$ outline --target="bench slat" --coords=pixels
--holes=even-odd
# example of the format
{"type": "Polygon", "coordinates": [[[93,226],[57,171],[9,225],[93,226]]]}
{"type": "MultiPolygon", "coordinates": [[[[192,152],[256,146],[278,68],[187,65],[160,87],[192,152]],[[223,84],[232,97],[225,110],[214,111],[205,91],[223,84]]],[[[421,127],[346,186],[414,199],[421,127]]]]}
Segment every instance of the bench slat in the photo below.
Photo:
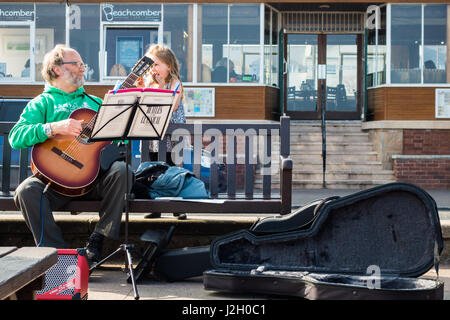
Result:
{"type": "Polygon", "coordinates": [[[262,160],[268,162],[263,164],[262,172],[263,176],[263,195],[265,199],[270,199],[271,195],[271,159],[272,151],[271,136],[269,135],[265,137],[264,138],[264,145],[266,150],[264,150],[263,155],[263,156],[268,158],[262,160]]]}
{"type": "Polygon", "coordinates": [[[225,200],[219,203],[213,203],[189,201],[180,201],[172,200],[168,201],[154,200],[147,200],[135,199],[130,205],[131,212],[139,212],[143,213],[152,212],[164,212],[168,213],[175,212],[180,212],[180,207],[183,212],[192,213],[225,213],[229,214],[240,213],[269,213],[280,212],[281,208],[281,203],[279,199],[269,200],[252,200],[248,199],[230,200],[225,200]]]}
{"type": "Polygon", "coordinates": [[[3,148],[2,175],[2,193],[5,194],[9,194],[10,189],[11,173],[11,147],[8,140],[8,135],[3,135],[3,148]]]}
{"type": "MultiPolygon", "coordinates": [[[[196,132],[194,133],[193,148],[193,159],[192,157],[193,163],[193,172],[196,177],[199,178],[201,177],[201,159],[203,143],[201,134],[199,134],[196,132]]],[[[198,126],[196,128],[195,130],[198,130],[198,126]]]]}
{"type": "Polygon", "coordinates": [[[236,147],[236,137],[231,135],[226,135],[226,157],[225,161],[227,164],[227,194],[230,199],[235,198],[236,194],[236,152],[235,153],[236,147]]]}
{"type": "Polygon", "coordinates": [[[280,155],[286,158],[290,155],[290,118],[286,116],[282,116],[281,118],[280,116],[280,155]]]}
{"type": "Polygon", "coordinates": [[[23,148],[25,149],[20,149],[19,164],[19,183],[20,183],[25,180],[28,176],[28,162],[29,149],[27,148],[23,148]]]}
{"type": "Polygon", "coordinates": [[[165,136],[164,139],[159,141],[158,144],[158,160],[160,161],[167,162],[166,151],[167,153],[167,136],[165,136]]]}
{"type": "Polygon", "coordinates": [[[145,162],[150,160],[149,155],[149,141],[147,140],[141,140],[140,142],[141,160],[139,161],[144,162],[145,162]]]}
{"type": "Polygon", "coordinates": [[[253,178],[254,174],[253,169],[254,171],[254,165],[251,163],[255,160],[253,160],[254,145],[253,141],[254,137],[245,136],[245,193],[247,198],[249,199],[253,198],[253,186],[254,182],[253,178]]]}
{"type": "Polygon", "coordinates": [[[0,274],[0,299],[4,299],[16,292],[39,277],[45,274],[51,267],[57,263],[57,250],[54,248],[47,248],[25,247],[14,251],[0,258],[0,270],[3,270],[0,274]]]}
{"type": "Polygon", "coordinates": [[[4,256],[5,255],[6,255],[15,250],[17,250],[17,247],[0,247],[0,258],[4,256]]]}
{"type": "Polygon", "coordinates": [[[218,177],[219,179],[218,170],[218,164],[216,163],[211,163],[210,168],[210,181],[209,185],[210,187],[210,197],[212,198],[216,198],[218,194],[218,177]]]}

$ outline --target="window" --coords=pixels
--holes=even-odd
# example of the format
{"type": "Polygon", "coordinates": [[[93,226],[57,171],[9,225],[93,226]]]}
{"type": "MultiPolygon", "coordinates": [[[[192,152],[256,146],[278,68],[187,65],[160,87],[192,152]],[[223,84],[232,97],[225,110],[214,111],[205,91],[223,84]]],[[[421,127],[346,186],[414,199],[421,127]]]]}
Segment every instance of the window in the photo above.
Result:
{"type": "Polygon", "coordinates": [[[279,48],[279,26],[278,21],[279,13],[276,11],[272,9],[272,49],[271,58],[272,56],[270,68],[271,74],[271,78],[269,83],[266,83],[273,85],[278,86],[278,82],[279,78],[278,79],[279,58],[278,54],[279,48]]]}
{"type": "Polygon", "coordinates": [[[379,8],[373,14],[379,14],[378,24],[371,25],[368,31],[367,56],[367,86],[370,87],[380,85],[386,83],[386,6],[376,8],[379,8]]]}
{"type": "Polygon", "coordinates": [[[44,81],[41,75],[42,66],[42,62],[45,54],[53,48],[57,44],[66,44],[66,8],[65,4],[36,4],[36,32],[35,53],[36,73],[35,77],[36,81],[44,81]]]}
{"type": "Polygon", "coordinates": [[[386,84],[386,29],[386,12],[387,10],[386,6],[380,7],[380,25],[378,31],[377,29],[378,34],[377,55],[377,85],[386,84]]]}
{"type": "Polygon", "coordinates": [[[271,9],[269,6],[265,6],[264,17],[264,83],[270,83],[271,81],[270,67],[271,63],[271,24],[272,22],[271,9]]]}
{"type": "Polygon", "coordinates": [[[221,4],[205,4],[199,6],[199,22],[198,29],[199,41],[201,38],[201,51],[197,54],[201,55],[201,66],[199,66],[199,78],[201,82],[220,82],[224,83],[243,82],[258,82],[261,75],[260,68],[260,5],[245,5],[235,4],[231,5],[221,4]]]}
{"type": "Polygon", "coordinates": [[[229,59],[229,76],[230,82],[259,82],[260,74],[260,5],[233,5],[230,5],[230,37],[228,55],[224,56],[229,59]]]}
{"type": "MultiPolygon", "coordinates": [[[[131,73],[133,67],[144,54],[147,48],[154,43],[158,43],[158,36],[160,33],[160,27],[162,19],[162,8],[161,4],[112,4],[106,3],[100,5],[101,15],[101,23],[103,30],[103,41],[101,50],[104,51],[101,60],[104,65],[102,65],[103,72],[102,78],[109,79],[122,79],[131,73]]],[[[162,39],[162,42],[169,43],[168,39],[162,39]]]]}
{"type": "Polygon", "coordinates": [[[447,14],[447,5],[424,5],[424,29],[423,74],[424,83],[447,83],[446,76],[446,54],[447,48],[446,44],[447,14]]]}
{"type": "Polygon", "coordinates": [[[69,8],[69,14],[70,46],[78,51],[86,65],[85,80],[88,81],[99,81],[99,77],[100,73],[99,68],[99,55],[100,23],[99,18],[100,12],[100,8],[98,4],[72,4],[69,8]]]}
{"type": "Polygon", "coordinates": [[[33,4],[23,4],[0,3],[0,82],[27,81],[31,81],[34,70],[34,60],[32,44],[34,37],[34,28],[35,12],[33,4]]]}
{"type": "Polygon", "coordinates": [[[199,67],[199,77],[200,82],[227,82],[227,65],[223,58],[228,55],[224,51],[224,47],[228,42],[227,30],[228,26],[228,6],[225,4],[206,4],[198,6],[199,13],[198,13],[201,23],[198,24],[199,42],[201,38],[201,49],[198,53],[201,64],[199,67]]]}
{"type": "Polygon", "coordinates": [[[22,26],[18,25],[16,26],[0,26],[0,43],[2,44],[0,50],[0,81],[20,80],[31,80],[30,59],[31,58],[30,51],[30,26],[22,26]]]}
{"type": "Polygon", "coordinates": [[[422,9],[421,5],[392,5],[391,10],[391,83],[421,83],[420,49],[422,44],[421,35],[421,31],[422,9]]]}
{"type": "Polygon", "coordinates": [[[72,3],[68,6],[65,1],[49,2],[22,3],[0,2],[0,12],[23,12],[22,17],[6,14],[0,15],[0,43],[5,45],[0,47],[0,82],[44,81],[41,75],[43,56],[57,44],[66,44],[78,51],[87,66],[85,74],[85,82],[97,82],[119,80],[128,75],[132,67],[140,58],[152,43],[163,43],[173,50],[180,64],[180,74],[182,82],[225,83],[262,83],[278,86],[280,13],[269,5],[260,4],[192,3],[161,4],[153,3],[72,3]],[[261,27],[261,14],[264,14],[264,23],[261,27]],[[264,40],[260,37],[264,28],[264,40]]]}
{"type": "Polygon", "coordinates": [[[164,31],[163,41],[165,45],[169,46],[175,54],[179,63],[181,82],[191,82],[193,73],[191,60],[193,62],[193,35],[192,31],[193,17],[193,6],[190,4],[169,4],[164,6],[164,21],[163,25],[164,31]]]}
{"type": "Polygon", "coordinates": [[[268,85],[272,85],[277,86],[278,84],[278,20],[278,12],[268,6],[265,6],[264,31],[264,83],[268,85]]]}

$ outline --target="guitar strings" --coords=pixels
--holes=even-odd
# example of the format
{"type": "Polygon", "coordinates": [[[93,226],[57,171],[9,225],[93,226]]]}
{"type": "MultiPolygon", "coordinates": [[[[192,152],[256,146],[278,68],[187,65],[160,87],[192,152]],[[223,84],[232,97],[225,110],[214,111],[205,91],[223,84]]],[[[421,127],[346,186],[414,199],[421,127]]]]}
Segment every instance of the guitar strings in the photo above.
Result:
{"type": "Polygon", "coordinates": [[[80,140],[83,135],[87,135],[90,129],[91,130],[92,128],[96,117],[96,113],[85,126],[77,137],[76,136],[69,146],[66,148],[65,152],[70,155],[74,157],[77,156],[80,149],[78,148],[81,144],[80,140]],[[68,153],[73,151],[77,152],[76,153],[72,155],[68,153]]]}
{"type": "Polygon", "coordinates": [[[73,158],[75,158],[80,154],[81,150],[79,147],[81,144],[80,140],[83,135],[87,135],[92,128],[97,114],[95,114],[82,130],[80,134],[76,137],[73,140],[67,147],[63,152],[69,156],[73,158]]]}

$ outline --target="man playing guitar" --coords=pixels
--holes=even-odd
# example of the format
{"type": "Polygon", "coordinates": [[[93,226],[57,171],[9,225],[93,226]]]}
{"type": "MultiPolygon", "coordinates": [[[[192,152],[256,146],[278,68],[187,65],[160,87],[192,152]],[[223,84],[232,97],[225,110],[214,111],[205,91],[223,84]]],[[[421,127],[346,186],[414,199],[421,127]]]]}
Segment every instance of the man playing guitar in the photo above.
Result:
{"type": "MultiPolygon", "coordinates": [[[[44,58],[42,74],[47,83],[44,92],[28,103],[16,124],[10,132],[9,141],[12,147],[16,149],[31,147],[48,139],[62,136],[75,137],[79,136],[83,129],[83,120],[69,118],[70,113],[80,108],[88,108],[97,111],[102,102],[99,98],[86,95],[83,87],[85,66],[78,52],[71,48],[61,45],[56,45],[44,58]]],[[[52,211],[57,210],[76,197],[64,195],[52,189],[51,183],[47,184],[34,175],[21,182],[15,192],[14,199],[17,207],[21,210],[27,224],[33,235],[35,243],[39,246],[67,248],[61,230],[55,222],[52,211]]],[[[92,190],[82,196],[83,199],[92,199],[101,200],[100,218],[86,246],[87,257],[89,262],[100,261],[103,241],[104,237],[119,238],[120,224],[124,206],[124,193],[131,191],[126,189],[126,180],[127,174],[125,162],[115,161],[106,172],[95,179],[92,190]]],[[[129,189],[133,185],[130,176],[129,189]]]]}

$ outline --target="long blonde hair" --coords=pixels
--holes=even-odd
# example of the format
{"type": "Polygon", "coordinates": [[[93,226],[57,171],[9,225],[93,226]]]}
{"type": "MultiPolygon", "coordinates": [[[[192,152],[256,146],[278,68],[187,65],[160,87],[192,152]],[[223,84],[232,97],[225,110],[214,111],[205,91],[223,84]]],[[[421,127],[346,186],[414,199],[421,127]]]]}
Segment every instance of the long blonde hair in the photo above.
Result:
{"type": "Polygon", "coordinates": [[[147,50],[146,55],[152,54],[158,58],[164,63],[168,65],[170,69],[169,73],[165,81],[170,84],[174,79],[180,82],[180,89],[182,88],[181,79],[179,72],[179,64],[177,59],[175,55],[171,49],[164,45],[154,44],[147,50]]]}

